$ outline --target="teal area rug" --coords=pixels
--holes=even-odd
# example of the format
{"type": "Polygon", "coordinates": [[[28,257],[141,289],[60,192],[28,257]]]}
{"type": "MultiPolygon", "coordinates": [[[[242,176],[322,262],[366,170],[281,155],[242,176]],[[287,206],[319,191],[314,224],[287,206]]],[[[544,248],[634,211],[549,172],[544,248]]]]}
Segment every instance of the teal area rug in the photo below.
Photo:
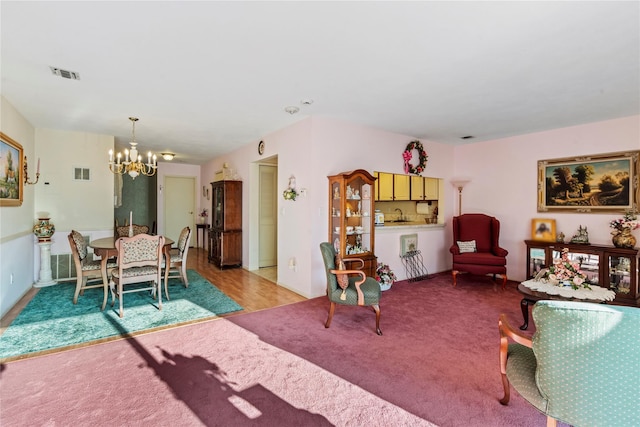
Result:
{"type": "Polygon", "coordinates": [[[76,282],[67,282],[40,289],[33,298],[0,337],[0,359],[53,349],[114,336],[125,336],[131,333],[164,326],[178,324],[241,310],[244,309],[196,272],[188,269],[189,288],[185,288],[179,279],[169,279],[169,292],[170,300],[166,300],[163,289],[162,310],[158,310],[157,303],[147,291],[124,294],[124,317],[120,318],[118,314],[119,301],[115,300],[115,305],[111,308],[111,295],[104,311],[100,310],[103,298],[102,288],[86,290],[78,299],[77,306],[72,303],[76,282]]]}

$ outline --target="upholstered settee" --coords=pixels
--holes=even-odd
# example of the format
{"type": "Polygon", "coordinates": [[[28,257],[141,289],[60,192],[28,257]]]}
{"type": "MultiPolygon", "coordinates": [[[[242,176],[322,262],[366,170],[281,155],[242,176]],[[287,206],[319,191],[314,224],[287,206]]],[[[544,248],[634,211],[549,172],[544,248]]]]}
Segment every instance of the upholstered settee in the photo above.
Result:
{"type": "Polygon", "coordinates": [[[536,303],[533,309],[536,331],[532,338],[509,326],[504,315],[499,319],[500,339],[500,367],[505,396],[499,401],[506,406],[510,396],[510,384],[522,397],[547,416],[547,426],[555,426],[557,420],[575,426],[640,426],[640,308],[568,301],[544,300],[536,303]]]}

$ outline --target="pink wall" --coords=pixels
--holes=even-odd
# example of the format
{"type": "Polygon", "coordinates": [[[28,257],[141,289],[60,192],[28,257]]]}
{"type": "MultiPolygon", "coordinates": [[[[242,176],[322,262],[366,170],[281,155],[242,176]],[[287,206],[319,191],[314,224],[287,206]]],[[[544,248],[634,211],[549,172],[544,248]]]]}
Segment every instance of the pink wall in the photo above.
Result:
{"type": "MultiPolygon", "coordinates": [[[[463,192],[463,212],[482,212],[497,216],[502,222],[501,244],[509,250],[508,263],[509,278],[524,281],[526,258],[524,240],[530,237],[531,218],[547,217],[556,219],[559,230],[570,236],[582,225],[588,226],[592,243],[610,243],[608,222],[616,215],[600,214],[541,214],[536,211],[537,160],[618,151],[640,149],[639,115],[626,118],[453,147],[421,139],[429,157],[424,175],[442,178],[445,182],[442,209],[446,226],[435,231],[418,233],[419,247],[430,273],[451,269],[451,259],[448,249],[451,244],[451,217],[457,213],[457,191],[450,183],[453,177],[466,176],[472,179],[463,192]]],[[[285,190],[290,174],[296,175],[298,188],[307,188],[307,196],[294,202],[279,199],[278,280],[280,284],[308,297],[323,295],[325,291],[325,279],[318,244],[327,240],[327,176],[359,168],[371,171],[403,172],[402,151],[413,137],[322,117],[307,117],[285,128],[263,137],[267,147],[264,156],[257,155],[257,140],[202,167],[202,180],[207,183],[223,162],[228,161],[245,182],[243,206],[243,265],[247,268],[255,263],[256,194],[255,164],[273,155],[278,155],[279,191],[285,190]],[[295,270],[288,269],[288,259],[296,257],[297,265],[295,270]]],[[[376,236],[376,255],[404,277],[403,266],[399,260],[399,236],[380,233],[376,236]]]]}
{"type": "Polygon", "coordinates": [[[620,216],[600,213],[537,213],[537,161],[541,160],[631,150],[640,150],[640,115],[618,119],[489,141],[464,145],[456,147],[454,169],[457,175],[470,176],[471,182],[465,186],[463,193],[463,212],[481,212],[497,216],[501,221],[501,245],[509,251],[507,268],[510,280],[524,280],[526,273],[526,248],[523,241],[530,238],[532,218],[551,218],[556,220],[558,232],[562,231],[569,239],[581,225],[588,227],[590,242],[598,244],[611,244],[609,221],[620,216]]]}

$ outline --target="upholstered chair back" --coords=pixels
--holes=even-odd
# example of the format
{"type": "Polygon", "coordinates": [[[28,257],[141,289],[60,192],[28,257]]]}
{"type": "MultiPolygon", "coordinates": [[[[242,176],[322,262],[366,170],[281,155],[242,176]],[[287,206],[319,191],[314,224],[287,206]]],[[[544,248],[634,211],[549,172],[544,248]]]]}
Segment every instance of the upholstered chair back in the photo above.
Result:
{"type": "Polygon", "coordinates": [[[493,252],[493,249],[498,246],[498,242],[500,230],[500,222],[494,217],[488,216],[484,214],[464,214],[457,217],[453,217],[453,229],[455,241],[470,241],[475,240],[476,244],[477,252],[493,252]]]}

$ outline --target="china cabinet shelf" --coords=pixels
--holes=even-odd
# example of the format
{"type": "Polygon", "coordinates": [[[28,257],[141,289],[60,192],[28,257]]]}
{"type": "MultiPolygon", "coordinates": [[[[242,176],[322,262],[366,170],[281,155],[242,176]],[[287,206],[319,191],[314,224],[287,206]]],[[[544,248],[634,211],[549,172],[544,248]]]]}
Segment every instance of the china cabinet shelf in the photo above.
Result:
{"type": "Polygon", "coordinates": [[[550,266],[554,259],[560,258],[562,249],[569,248],[568,258],[573,262],[577,262],[590,283],[616,291],[615,304],[636,306],[640,307],[640,293],[638,287],[638,249],[617,248],[612,246],[568,243],[549,242],[530,240],[524,240],[527,247],[527,279],[533,278],[540,269],[550,266]]]}
{"type": "Polygon", "coordinates": [[[350,258],[361,258],[365,263],[363,270],[367,276],[374,277],[377,264],[374,249],[375,238],[374,215],[374,184],[376,179],[365,170],[356,170],[328,177],[329,183],[329,225],[328,234],[329,242],[333,243],[334,247],[344,260],[348,269],[357,267],[359,263],[351,266],[350,258]]]}

